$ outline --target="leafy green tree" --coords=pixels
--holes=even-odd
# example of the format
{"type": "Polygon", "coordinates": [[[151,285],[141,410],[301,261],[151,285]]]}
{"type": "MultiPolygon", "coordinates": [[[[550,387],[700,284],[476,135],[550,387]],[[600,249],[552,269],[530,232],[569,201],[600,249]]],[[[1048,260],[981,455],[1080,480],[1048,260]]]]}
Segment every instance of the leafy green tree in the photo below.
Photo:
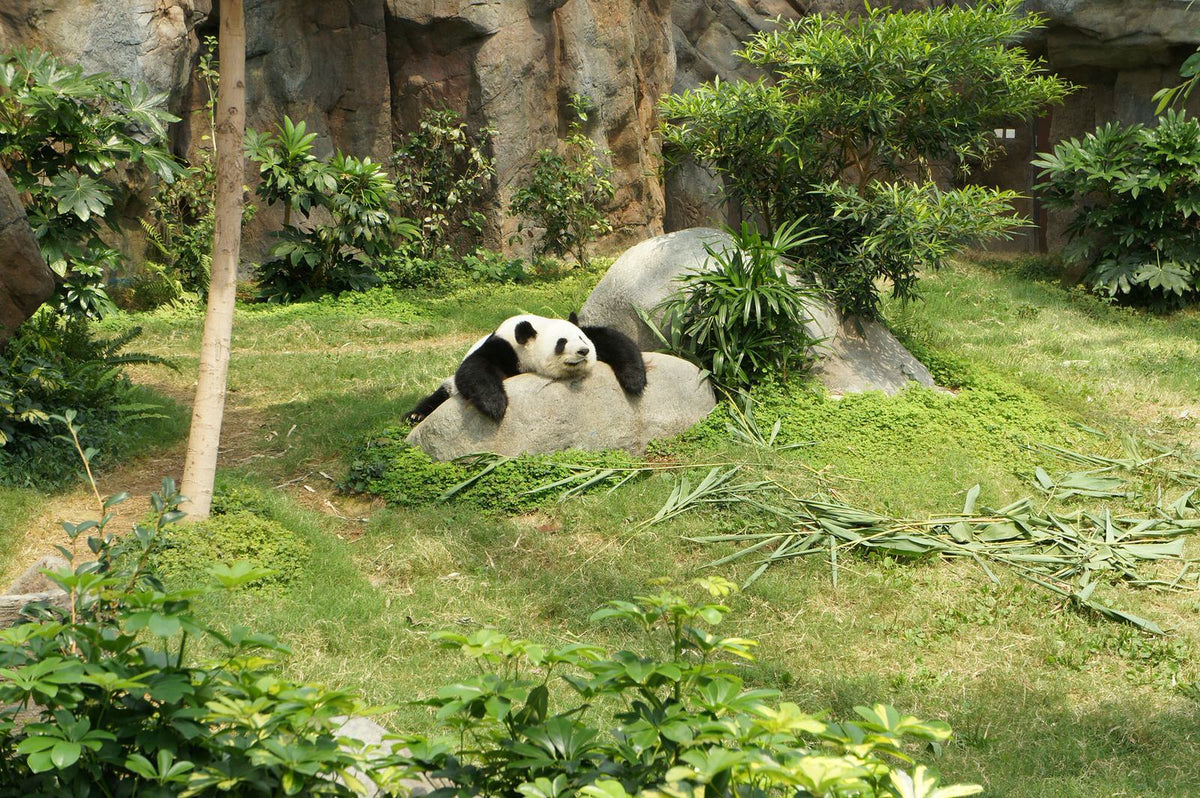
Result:
{"type": "Polygon", "coordinates": [[[487,153],[487,144],[495,132],[487,128],[474,137],[454,111],[431,109],[424,114],[416,131],[398,143],[390,162],[395,176],[399,213],[414,220],[420,226],[420,236],[415,245],[421,258],[432,259],[451,254],[464,254],[472,248],[470,237],[482,234],[485,217],[478,208],[495,174],[494,159],[487,153]]]}
{"type": "Polygon", "coordinates": [[[59,278],[57,302],[66,313],[99,317],[115,309],[104,288],[105,275],[120,266],[120,255],[102,240],[103,224],[116,229],[115,206],[124,193],[117,171],[126,164],[142,164],[164,181],[172,182],[180,169],[164,148],[167,123],[178,120],[163,110],[166,94],[151,95],[144,85],[117,79],[103,73],[86,75],[80,66],[64,64],[45,52],[22,50],[0,56],[0,162],[26,203],[26,210],[45,259],[59,278]]]}
{"type": "Polygon", "coordinates": [[[276,133],[248,133],[246,148],[249,158],[259,164],[258,196],[269,204],[282,203],[284,208],[283,230],[276,234],[281,239],[270,251],[275,258],[259,267],[260,294],[270,301],[291,301],[326,292],[361,289],[377,283],[373,263],[394,251],[394,237],[415,235],[416,229],[407,219],[393,219],[388,209],[396,202],[395,187],[384,169],[369,158],[359,159],[336,151],[329,160],[318,159],[312,152],[316,134],[307,132],[305,123],[286,118],[276,133]],[[311,216],[317,209],[327,212],[330,221],[325,222],[311,216]],[[299,223],[293,217],[293,211],[301,214],[299,223]]]}
{"type": "Polygon", "coordinates": [[[573,254],[580,265],[587,264],[587,244],[613,229],[603,206],[614,197],[615,190],[610,178],[611,169],[604,164],[595,145],[582,129],[592,105],[590,99],[582,95],[574,95],[570,107],[575,117],[570,126],[569,136],[560,146],[561,152],[545,148],[538,153],[537,162],[527,183],[514,193],[509,211],[522,218],[517,236],[532,227],[543,230],[534,247],[535,256],[573,254]]]}
{"type": "Polygon", "coordinates": [[[1019,221],[1012,213],[1013,192],[978,189],[943,189],[936,184],[934,166],[946,162],[963,172],[994,157],[1001,146],[991,133],[995,127],[1034,117],[1045,105],[1060,101],[1070,88],[1015,45],[1022,35],[1041,24],[1036,16],[1018,14],[1018,0],[906,13],[869,7],[858,16],[811,15],[757,35],[737,55],[769,75],[755,82],[715,82],[662,100],[664,148],[671,160],[691,157],[723,179],[727,198],[760,217],[769,233],[795,219],[824,235],[799,253],[844,312],[871,317],[877,313],[880,283],[890,284],[895,296],[914,297],[919,270],[938,266],[948,254],[970,242],[1000,234],[1019,221]]]}
{"type": "Polygon", "coordinates": [[[1165,309],[1200,298],[1200,122],[1170,109],[1155,127],[1109,123],[1080,139],[1060,142],[1051,153],[1040,154],[1033,164],[1041,168],[1039,189],[1049,207],[1074,213],[1066,229],[1071,239],[1064,251],[1065,258],[1089,267],[1084,279],[1097,292],[1165,309]]]}

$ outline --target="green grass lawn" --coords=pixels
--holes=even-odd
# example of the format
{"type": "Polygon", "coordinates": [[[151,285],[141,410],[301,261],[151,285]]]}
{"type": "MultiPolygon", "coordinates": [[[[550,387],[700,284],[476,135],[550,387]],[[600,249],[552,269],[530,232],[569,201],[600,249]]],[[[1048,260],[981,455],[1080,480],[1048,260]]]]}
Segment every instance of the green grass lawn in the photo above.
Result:
{"type": "MultiPolygon", "coordinates": [[[[479,286],[431,298],[413,292],[289,308],[240,307],[236,319],[224,477],[266,491],[268,510],[311,544],[304,575],[285,589],[247,593],[209,606],[212,613],[280,636],[295,652],[285,666],[293,676],[362,689],[372,701],[396,705],[387,722],[397,729],[428,731],[434,723],[428,709],[410,703],[468,669],[433,646],[431,631],[487,625],[540,640],[629,644],[622,630],[588,624],[588,615],[603,602],[642,592],[656,576],[688,579],[721,553],[682,540],[747,523],[738,512],[699,513],[643,528],[671,491],[672,479],[662,475],[512,517],[486,514],[459,503],[403,509],[332,493],[360,442],[390,425],[452,370],[471,341],[514,312],[563,315],[580,305],[599,276],[594,270],[528,286],[479,286]]],[[[726,632],[761,640],[760,658],[747,673],[751,685],[775,687],[804,707],[847,715],[854,705],[885,701],[915,715],[949,721],[958,736],[936,763],[949,780],[982,782],[993,796],[1200,795],[1199,596],[1107,588],[1109,599],[1175,630],[1160,638],[1074,611],[1043,591],[1003,572],[995,585],[974,565],[854,557],[840,563],[837,588],[820,558],[774,568],[734,601],[726,632]]],[[[801,387],[774,395],[760,406],[768,424],[779,413],[785,439],[812,445],[779,454],[736,446],[716,423],[668,446],[661,456],[689,462],[747,462],[747,473],[769,476],[799,494],[828,489],[852,503],[897,515],[927,516],[960,508],[967,488],[981,484],[981,500],[994,506],[1031,493],[1029,473],[1046,459],[1026,446],[1038,442],[1112,453],[1126,432],[1164,442],[1200,443],[1200,313],[1158,317],[1117,308],[1043,278],[1035,261],[963,262],[924,280],[925,303],[887,309],[891,324],[959,388],[954,396],[918,390],[890,400],[873,394],[836,401],[801,387]]],[[[115,319],[106,325],[145,327],[139,348],[177,359],[181,374],[140,367],[136,375],[169,396],[186,397],[195,371],[201,319],[159,313],[115,319]]],[[[21,534],[22,520],[54,500],[26,491],[0,489],[0,539],[21,534]]],[[[174,460],[145,458],[100,478],[110,493],[151,467],[170,468],[174,460]]],[[[738,563],[717,572],[739,581],[754,566],[738,563]]]]}

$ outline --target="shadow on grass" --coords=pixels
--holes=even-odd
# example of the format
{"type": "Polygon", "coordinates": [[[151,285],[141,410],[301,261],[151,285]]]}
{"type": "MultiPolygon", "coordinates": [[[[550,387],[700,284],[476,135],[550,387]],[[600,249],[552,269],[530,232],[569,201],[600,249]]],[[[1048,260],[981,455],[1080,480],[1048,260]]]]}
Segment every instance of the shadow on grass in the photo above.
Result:
{"type": "Polygon", "coordinates": [[[1175,694],[1132,694],[1125,700],[1095,702],[1052,687],[1036,686],[1011,678],[982,678],[952,691],[910,689],[897,696],[884,675],[845,678],[830,674],[817,677],[802,703],[822,702],[830,707],[835,717],[853,717],[853,707],[885,700],[916,716],[943,719],[953,727],[956,737],[936,764],[950,781],[981,783],[990,796],[1176,796],[1200,794],[1200,713],[1199,705],[1175,694]]]}

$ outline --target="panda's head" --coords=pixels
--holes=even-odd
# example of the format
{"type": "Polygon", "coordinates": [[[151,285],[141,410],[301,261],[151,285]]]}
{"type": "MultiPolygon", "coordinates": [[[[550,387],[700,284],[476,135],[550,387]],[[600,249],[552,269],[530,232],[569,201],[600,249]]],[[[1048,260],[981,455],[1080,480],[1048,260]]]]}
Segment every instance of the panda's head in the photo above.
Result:
{"type": "Polygon", "coordinates": [[[515,346],[522,372],[534,372],[551,379],[576,379],[589,373],[596,363],[596,347],[579,327],[568,321],[523,314],[507,321],[498,332],[503,336],[504,328],[511,326],[511,343],[515,346]]]}

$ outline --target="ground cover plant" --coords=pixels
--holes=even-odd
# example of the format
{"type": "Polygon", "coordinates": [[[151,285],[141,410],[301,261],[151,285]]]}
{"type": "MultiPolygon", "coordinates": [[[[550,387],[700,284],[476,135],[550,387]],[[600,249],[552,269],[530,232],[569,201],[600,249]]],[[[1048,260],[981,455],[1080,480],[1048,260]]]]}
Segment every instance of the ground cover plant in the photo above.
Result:
{"type": "Polygon", "coordinates": [[[721,635],[716,629],[730,609],[719,601],[735,590],[731,582],[714,577],[697,581],[710,595],[698,601],[672,585],[634,599],[611,602],[591,615],[593,621],[625,622],[645,634],[645,643],[636,650],[609,651],[580,642],[554,648],[487,629],[468,635],[448,631],[435,636],[439,643],[478,662],[482,674],[443,688],[428,701],[458,737],[436,744],[424,737],[407,740],[414,753],[399,757],[441,775],[454,787],[473,795],[586,796],[609,798],[648,794],[786,795],[965,796],[982,791],[976,785],[937,786],[941,778],[920,764],[911,773],[894,763],[911,761],[905,743],[923,741],[937,745],[950,738],[948,726],[904,716],[887,706],[857,707],[855,721],[827,722],[788,702],[772,707],[775,691],[747,689],[730,659],[752,660],[755,640],[721,635]],[[569,687],[565,698],[552,689],[559,680],[569,687]]]}
{"type": "MultiPolygon", "coordinates": [[[[590,269],[518,284],[447,286],[431,291],[371,292],[295,306],[239,305],[223,458],[225,477],[213,505],[277,520],[305,542],[317,567],[299,569],[287,583],[225,595],[197,607],[206,623],[241,623],[285,641],[294,653],[280,663],[280,677],[360,690],[368,702],[395,706],[382,720],[392,729],[433,734],[440,727],[432,708],[406,699],[430,696],[430,686],[465,682],[480,673],[471,659],[450,657],[430,639],[438,629],[469,636],[482,626],[555,648],[584,640],[608,651],[639,650],[642,634],[626,622],[589,624],[590,613],[615,598],[645,595],[647,583],[666,574],[681,584],[700,573],[743,583],[758,567],[751,557],[701,571],[727,552],[687,538],[772,531],[772,519],[722,506],[644,526],[670,499],[682,468],[694,487],[714,465],[743,465],[737,479],[775,482],[801,499],[823,491],[851,507],[893,519],[926,519],[962,509],[970,486],[981,485],[976,507],[999,507],[1025,496],[1049,499],[1035,485],[1038,466],[1054,480],[1095,466],[1064,459],[1034,444],[1116,459],[1127,457],[1120,439],[1127,432],[1143,443],[1200,445],[1195,396],[1200,396],[1200,315],[1186,309],[1165,320],[1060,286],[1054,265],[1031,259],[961,261],[925,278],[926,302],[905,307],[884,301],[887,321],[957,395],[928,391],[831,399],[802,385],[759,385],[747,425],[731,407],[687,437],[652,449],[645,462],[662,467],[608,493],[607,488],[510,512],[482,511],[463,496],[405,507],[335,491],[363,442],[392,426],[426,389],[451,372],[470,343],[514,311],[563,316],[580,305],[601,273],[590,269]]],[[[833,587],[829,557],[803,558],[768,568],[747,590],[727,597],[723,634],[759,640],[758,658],[738,671],[747,689],[781,690],[780,701],[832,709],[831,718],[855,719],[854,707],[887,701],[905,715],[948,722],[956,731],[939,756],[919,754],[952,782],[981,783],[989,794],[1026,796],[1181,795],[1200,790],[1192,763],[1200,754],[1195,712],[1200,605],[1192,593],[1163,594],[1112,583],[1096,589],[1117,608],[1154,621],[1169,634],[1158,637],[1086,612],[1001,568],[994,584],[975,563],[845,553],[833,587]]],[[[200,315],[161,311],[116,316],[99,325],[105,335],[142,325],[139,347],[178,360],[182,373],[134,366],[134,378],[169,396],[186,396],[199,338],[200,315]]],[[[0,489],[0,515],[9,575],[24,566],[52,526],[56,507],[95,505],[81,490],[49,498],[29,489],[0,489]]],[[[132,509],[179,453],[166,446],[150,457],[108,466],[100,480],[137,487],[132,509]]],[[[1080,495],[1065,500],[1067,508],[1153,511],[1160,478],[1143,472],[1130,484],[1148,503],[1080,495]]],[[[1162,480],[1167,510],[1185,488],[1162,480]]],[[[1186,538],[1183,554],[1195,557],[1195,540],[1186,538]]]]}
{"type": "Polygon", "coordinates": [[[769,75],[755,82],[714,82],[662,99],[664,151],[671,159],[691,159],[722,177],[727,199],[757,216],[771,235],[777,227],[794,220],[823,234],[795,254],[812,254],[803,263],[845,313],[873,316],[879,312],[879,289],[886,284],[899,299],[916,296],[918,277],[964,246],[1000,234],[1019,221],[1012,212],[1013,193],[973,186],[945,190],[937,186],[932,164],[942,162],[963,170],[993,157],[999,145],[990,130],[1008,120],[1033,118],[1044,106],[1061,101],[1069,86],[1046,72],[1019,47],[1007,47],[1040,24],[1038,17],[1020,14],[1017,0],[951,7],[901,13],[875,6],[846,16],[811,14],[755,35],[736,55],[769,75]]]}

